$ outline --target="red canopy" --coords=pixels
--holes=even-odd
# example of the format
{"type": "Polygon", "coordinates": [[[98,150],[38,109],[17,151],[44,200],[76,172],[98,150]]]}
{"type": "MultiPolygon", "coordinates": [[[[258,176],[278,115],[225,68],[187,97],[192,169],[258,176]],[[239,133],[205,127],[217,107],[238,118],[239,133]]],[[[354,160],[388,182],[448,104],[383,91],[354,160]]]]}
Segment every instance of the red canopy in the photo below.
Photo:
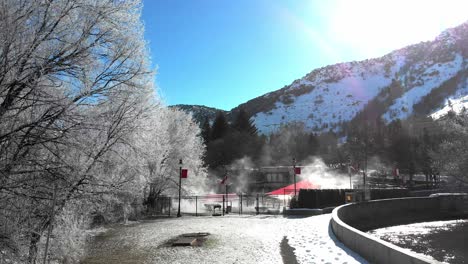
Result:
{"type": "MultiPolygon", "coordinates": [[[[266,194],[268,195],[289,195],[294,194],[294,184],[292,184],[270,192],[266,194]]],[[[296,183],[296,187],[297,193],[298,193],[300,189],[318,189],[320,186],[313,183],[308,180],[303,180],[296,183]]]]}

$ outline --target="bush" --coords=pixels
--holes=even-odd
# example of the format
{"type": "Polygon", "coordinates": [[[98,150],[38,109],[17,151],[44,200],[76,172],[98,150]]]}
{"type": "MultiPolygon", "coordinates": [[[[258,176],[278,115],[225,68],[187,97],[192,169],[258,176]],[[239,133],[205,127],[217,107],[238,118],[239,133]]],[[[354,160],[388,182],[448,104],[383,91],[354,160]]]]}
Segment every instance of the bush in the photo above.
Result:
{"type": "MultiPolygon", "coordinates": [[[[89,228],[90,219],[85,212],[84,206],[80,206],[75,204],[69,204],[57,215],[55,216],[54,223],[54,227],[50,237],[48,254],[50,263],[79,263],[85,254],[85,247],[87,240],[89,234],[85,231],[89,228]]],[[[38,247],[38,256],[42,257],[44,255],[47,233],[45,231],[38,247]]]]}
{"type": "Polygon", "coordinates": [[[290,201],[290,204],[289,205],[291,209],[297,208],[301,208],[301,206],[299,206],[298,199],[296,197],[292,197],[290,201]]]}

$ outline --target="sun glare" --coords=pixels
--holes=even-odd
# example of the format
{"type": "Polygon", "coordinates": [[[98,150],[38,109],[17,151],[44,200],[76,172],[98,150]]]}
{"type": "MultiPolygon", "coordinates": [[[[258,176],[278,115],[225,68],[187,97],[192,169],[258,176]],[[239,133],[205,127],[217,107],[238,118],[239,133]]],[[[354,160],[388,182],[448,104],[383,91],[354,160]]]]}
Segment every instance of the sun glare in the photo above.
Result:
{"type": "Polygon", "coordinates": [[[332,13],[329,17],[330,37],[346,45],[350,45],[355,48],[360,49],[364,52],[371,52],[376,49],[388,48],[389,50],[425,40],[430,40],[440,33],[444,28],[456,26],[468,20],[468,1],[408,1],[404,0],[384,1],[366,0],[354,1],[338,0],[332,13]]]}

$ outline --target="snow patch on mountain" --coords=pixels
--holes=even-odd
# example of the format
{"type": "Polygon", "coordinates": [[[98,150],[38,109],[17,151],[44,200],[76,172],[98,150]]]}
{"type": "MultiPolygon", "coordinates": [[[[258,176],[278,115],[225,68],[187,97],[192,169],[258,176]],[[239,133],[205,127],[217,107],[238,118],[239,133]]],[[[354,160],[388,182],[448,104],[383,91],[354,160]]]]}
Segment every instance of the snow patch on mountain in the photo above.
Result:
{"type": "Polygon", "coordinates": [[[437,110],[433,112],[430,116],[434,119],[438,119],[443,116],[447,114],[450,111],[454,111],[455,113],[459,113],[467,109],[468,109],[468,78],[464,77],[466,78],[460,83],[459,88],[456,93],[445,101],[444,106],[437,110]]]}
{"type": "Polygon", "coordinates": [[[424,72],[415,80],[410,84],[406,84],[412,86],[408,91],[404,93],[402,97],[398,98],[395,102],[383,116],[384,119],[388,122],[397,119],[404,119],[408,117],[412,114],[414,105],[419,102],[422,98],[430,93],[433,89],[438,87],[445,81],[455,76],[459,72],[463,62],[463,58],[460,54],[456,54],[454,60],[446,63],[436,63],[429,67],[424,68],[422,64],[417,64],[414,68],[423,68],[424,72]]]}
{"type": "MultiPolygon", "coordinates": [[[[355,62],[340,63],[316,69],[285,87],[250,100],[225,113],[228,119],[241,109],[248,113],[261,134],[269,134],[277,130],[280,126],[300,122],[309,131],[319,133],[331,130],[339,131],[354,119],[359,122],[364,118],[376,118],[381,117],[387,122],[407,118],[413,115],[436,115],[446,113],[450,108],[459,109],[465,105],[468,94],[468,86],[466,82],[468,58],[468,21],[461,25],[445,31],[432,41],[423,42],[405,47],[392,52],[382,57],[355,62]]],[[[194,114],[198,108],[189,108],[194,114]]],[[[200,113],[208,112],[208,109],[201,109],[200,113]]],[[[217,113],[210,110],[212,118],[217,113]]]]}
{"type": "Polygon", "coordinates": [[[454,111],[455,113],[459,113],[463,111],[464,109],[468,109],[468,95],[464,96],[457,99],[450,100],[450,103],[447,102],[443,108],[439,110],[436,111],[430,115],[433,119],[438,119],[443,116],[447,114],[450,111],[454,111]]]}
{"type": "MultiPolygon", "coordinates": [[[[266,134],[273,132],[282,125],[295,122],[302,123],[308,130],[321,131],[336,130],[337,125],[350,120],[372,99],[384,88],[391,84],[393,78],[405,64],[406,58],[404,52],[396,52],[381,58],[356,62],[342,63],[314,70],[303,78],[294,82],[284,92],[289,95],[302,88],[309,88],[310,92],[296,96],[291,96],[287,102],[276,101],[272,110],[256,113],[253,117],[254,122],[259,131],[266,134]]],[[[271,96],[271,93],[264,96],[271,96]]]]}

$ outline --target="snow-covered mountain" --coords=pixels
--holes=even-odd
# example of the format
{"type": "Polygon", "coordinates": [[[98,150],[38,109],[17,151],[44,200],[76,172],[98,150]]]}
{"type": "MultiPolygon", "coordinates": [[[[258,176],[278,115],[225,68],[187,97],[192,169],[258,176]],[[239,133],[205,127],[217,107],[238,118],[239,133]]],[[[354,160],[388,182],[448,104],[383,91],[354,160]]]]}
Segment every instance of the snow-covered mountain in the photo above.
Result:
{"type": "Polygon", "coordinates": [[[293,122],[303,123],[307,129],[318,132],[339,129],[342,124],[351,120],[360,112],[382,117],[386,121],[408,118],[412,115],[431,115],[435,117],[446,111],[448,107],[453,108],[453,101],[460,109],[467,102],[468,88],[467,78],[468,74],[468,21],[458,27],[446,30],[434,40],[413,45],[394,51],[382,57],[356,62],[339,63],[314,70],[302,78],[283,88],[248,101],[231,110],[231,114],[243,108],[251,115],[259,131],[263,133],[270,133],[282,125],[293,122]]]}

